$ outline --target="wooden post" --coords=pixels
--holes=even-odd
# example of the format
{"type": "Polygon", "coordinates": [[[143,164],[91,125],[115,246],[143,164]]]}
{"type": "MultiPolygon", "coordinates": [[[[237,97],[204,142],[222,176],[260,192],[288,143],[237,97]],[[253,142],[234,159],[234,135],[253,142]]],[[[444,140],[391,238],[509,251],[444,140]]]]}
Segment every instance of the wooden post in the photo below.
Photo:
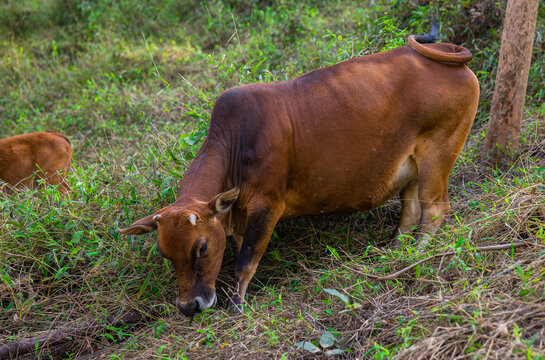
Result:
{"type": "Polygon", "coordinates": [[[488,127],[484,149],[488,153],[497,161],[508,158],[518,151],[524,103],[532,52],[539,0],[509,0],[507,6],[504,22],[498,68],[488,127]]]}

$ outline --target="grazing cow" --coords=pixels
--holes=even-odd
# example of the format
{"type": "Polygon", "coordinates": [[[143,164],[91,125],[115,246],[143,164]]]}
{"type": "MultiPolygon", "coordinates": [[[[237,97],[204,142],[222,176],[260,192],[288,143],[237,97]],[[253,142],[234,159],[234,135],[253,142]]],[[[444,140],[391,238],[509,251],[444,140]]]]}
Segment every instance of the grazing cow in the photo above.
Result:
{"type": "Polygon", "coordinates": [[[36,133],[25,134],[3,139],[0,139],[0,179],[13,186],[21,185],[29,187],[33,185],[32,175],[36,172],[38,177],[44,179],[49,183],[53,185],[59,185],[59,190],[65,194],[70,188],[63,178],[62,173],[68,170],[73,153],[73,150],[69,140],[65,135],[55,132],[38,132],[36,133]]]}
{"type": "Polygon", "coordinates": [[[348,213],[373,209],[397,194],[401,194],[402,210],[398,233],[405,234],[418,224],[417,238],[427,237],[437,230],[450,207],[447,189],[449,174],[470,130],[478,106],[479,86],[476,77],[464,64],[473,57],[464,47],[443,43],[427,44],[426,38],[410,36],[407,45],[385,52],[352,59],[314,71],[284,82],[245,85],[225,91],[217,100],[213,109],[207,138],[183,178],[176,202],[118,231],[124,234],[141,234],[158,230],[158,251],[173,263],[177,275],[179,290],[177,305],[183,314],[191,316],[214,305],[216,299],[215,284],[228,238],[232,240],[235,256],[236,286],[232,301],[236,305],[243,301],[247,287],[266,248],[276,223],[280,220],[303,215],[348,213]]]}

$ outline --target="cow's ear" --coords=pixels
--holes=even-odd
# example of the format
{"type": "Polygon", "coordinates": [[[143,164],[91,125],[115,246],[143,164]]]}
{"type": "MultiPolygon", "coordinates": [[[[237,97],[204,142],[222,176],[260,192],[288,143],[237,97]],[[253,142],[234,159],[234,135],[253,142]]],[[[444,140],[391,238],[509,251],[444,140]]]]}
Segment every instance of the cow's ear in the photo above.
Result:
{"type": "Polygon", "coordinates": [[[214,215],[214,216],[228,212],[232,207],[239,195],[240,191],[239,187],[235,187],[235,188],[219,194],[215,196],[211,201],[210,199],[209,205],[214,215]]]}
{"type": "Polygon", "coordinates": [[[157,221],[162,216],[154,214],[155,215],[150,215],[142,218],[137,221],[128,227],[122,229],[118,229],[119,232],[126,235],[139,235],[152,232],[157,229],[157,221]]]}

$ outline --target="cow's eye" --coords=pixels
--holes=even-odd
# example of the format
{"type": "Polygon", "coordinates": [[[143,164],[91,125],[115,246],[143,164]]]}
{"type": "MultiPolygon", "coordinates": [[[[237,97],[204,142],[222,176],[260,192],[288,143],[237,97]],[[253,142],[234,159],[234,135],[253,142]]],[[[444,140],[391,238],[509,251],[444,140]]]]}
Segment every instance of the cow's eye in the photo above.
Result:
{"type": "Polygon", "coordinates": [[[206,252],[208,248],[206,241],[201,247],[199,251],[199,257],[202,257],[206,252]]]}

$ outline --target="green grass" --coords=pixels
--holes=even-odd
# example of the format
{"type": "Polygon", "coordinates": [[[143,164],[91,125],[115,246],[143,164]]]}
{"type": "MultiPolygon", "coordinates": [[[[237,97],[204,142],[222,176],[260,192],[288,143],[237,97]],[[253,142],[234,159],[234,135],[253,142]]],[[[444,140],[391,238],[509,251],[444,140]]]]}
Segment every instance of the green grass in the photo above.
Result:
{"type": "Polygon", "coordinates": [[[40,130],[57,130],[69,135],[76,153],[68,176],[72,191],[63,198],[54,187],[0,195],[0,344],[66,327],[73,322],[105,321],[108,317],[135,309],[152,315],[150,324],[134,329],[116,329],[75,343],[63,357],[101,356],[105,358],[261,358],[328,357],[326,351],[344,352],[336,357],[365,358],[465,357],[543,358],[544,255],[545,134],[542,125],[544,117],[544,8],[540,9],[527,96],[521,153],[510,167],[492,170],[481,155],[498,58],[501,19],[506,2],[469,0],[459,2],[381,1],[367,2],[261,1],[93,1],[8,1],[0,4],[0,138],[40,130]],[[281,80],[356,56],[379,52],[404,44],[407,34],[428,32],[430,15],[439,14],[443,39],[470,47],[476,58],[469,64],[481,82],[481,102],[474,128],[451,176],[450,191],[453,208],[431,249],[418,253],[413,245],[392,252],[386,245],[398,222],[400,203],[395,200],[364,215],[301,218],[278,225],[267,252],[249,288],[245,313],[234,317],[226,312],[226,302],[234,284],[232,251],[228,248],[218,282],[219,306],[189,321],[172,304],[177,292],[173,267],[156,253],[155,236],[120,236],[115,230],[173,201],[181,178],[204,139],[213,103],[222,91],[240,84],[281,80]],[[396,280],[376,283],[362,274],[389,274],[444,248],[454,250],[457,254],[425,263],[396,280]],[[537,245],[513,251],[479,253],[475,246],[532,238],[537,245]]]}

